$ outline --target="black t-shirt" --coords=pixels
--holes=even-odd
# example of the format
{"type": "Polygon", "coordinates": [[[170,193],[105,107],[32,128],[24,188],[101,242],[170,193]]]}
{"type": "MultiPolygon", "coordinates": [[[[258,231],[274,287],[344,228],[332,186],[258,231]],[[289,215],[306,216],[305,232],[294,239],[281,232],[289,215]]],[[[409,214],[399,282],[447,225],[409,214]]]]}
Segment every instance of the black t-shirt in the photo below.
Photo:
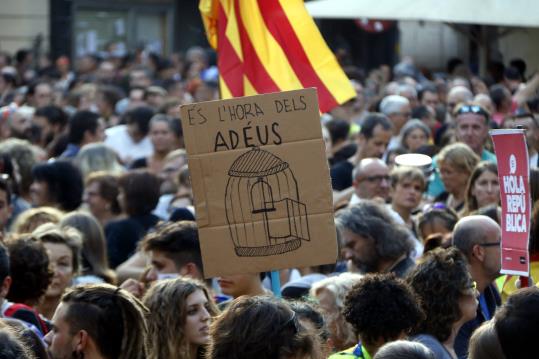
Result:
{"type": "Polygon", "coordinates": [[[145,215],[135,216],[110,222],[105,227],[105,233],[107,244],[109,263],[112,268],[115,268],[126,260],[135,252],[137,244],[151,228],[152,228],[158,223],[159,218],[152,214],[147,214],[145,215]]]}
{"type": "Polygon", "coordinates": [[[147,168],[148,166],[148,162],[146,157],[142,157],[144,158],[139,158],[133,161],[130,166],[130,169],[134,169],[147,168]]]}
{"type": "Polygon", "coordinates": [[[345,161],[354,155],[357,151],[357,145],[354,143],[350,143],[343,147],[338,151],[334,154],[330,161],[331,166],[333,166],[340,162],[345,161]]]}

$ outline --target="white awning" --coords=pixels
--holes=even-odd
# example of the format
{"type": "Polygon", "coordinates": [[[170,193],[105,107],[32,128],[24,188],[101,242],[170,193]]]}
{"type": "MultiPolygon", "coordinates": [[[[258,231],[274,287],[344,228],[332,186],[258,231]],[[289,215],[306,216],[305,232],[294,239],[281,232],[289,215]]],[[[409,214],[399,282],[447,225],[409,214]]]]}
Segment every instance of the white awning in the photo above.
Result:
{"type": "Polygon", "coordinates": [[[332,18],[349,19],[368,18],[388,20],[418,20],[442,22],[470,24],[527,27],[539,27],[539,0],[398,0],[316,0],[304,3],[310,14],[315,18],[332,18]]]}

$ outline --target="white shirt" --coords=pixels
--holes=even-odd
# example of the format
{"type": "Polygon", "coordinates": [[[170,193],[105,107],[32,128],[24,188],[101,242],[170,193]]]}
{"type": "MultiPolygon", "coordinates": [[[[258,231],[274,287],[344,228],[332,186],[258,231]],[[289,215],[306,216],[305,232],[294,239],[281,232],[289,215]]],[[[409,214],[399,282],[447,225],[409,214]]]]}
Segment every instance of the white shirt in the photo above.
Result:
{"type": "Polygon", "coordinates": [[[119,125],[109,128],[105,131],[106,135],[105,144],[113,149],[119,156],[122,162],[127,165],[131,163],[135,159],[147,157],[153,155],[154,150],[151,142],[147,135],[140,141],[135,143],[128,133],[126,125],[119,125]]]}

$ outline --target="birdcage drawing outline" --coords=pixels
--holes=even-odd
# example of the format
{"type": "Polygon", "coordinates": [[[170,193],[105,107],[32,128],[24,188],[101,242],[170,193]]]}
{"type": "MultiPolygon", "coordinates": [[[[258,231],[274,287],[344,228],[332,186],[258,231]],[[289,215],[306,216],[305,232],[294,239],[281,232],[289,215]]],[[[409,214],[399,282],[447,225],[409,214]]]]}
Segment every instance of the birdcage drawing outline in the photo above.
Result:
{"type": "Polygon", "coordinates": [[[268,151],[255,147],[235,158],[228,172],[228,178],[225,193],[225,212],[230,234],[236,255],[242,257],[255,257],[277,255],[297,250],[301,245],[303,240],[310,241],[309,230],[306,205],[300,201],[298,186],[296,179],[288,163],[268,151]]]}

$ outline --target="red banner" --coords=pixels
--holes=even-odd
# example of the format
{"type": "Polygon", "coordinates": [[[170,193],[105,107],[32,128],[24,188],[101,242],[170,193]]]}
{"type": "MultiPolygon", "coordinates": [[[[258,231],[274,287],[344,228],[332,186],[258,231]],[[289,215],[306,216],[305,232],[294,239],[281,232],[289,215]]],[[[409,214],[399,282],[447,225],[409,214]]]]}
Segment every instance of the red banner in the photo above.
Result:
{"type": "Polygon", "coordinates": [[[502,245],[501,256],[502,266],[501,273],[529,277],[529,253],[528,248],[531,212],[531,200],[529,184],[529,162],[524,130],[518,129],[490,130],[494,145],[498,167],[498,172],[502,210],[501,226],[502,230],[502,245]]]}

